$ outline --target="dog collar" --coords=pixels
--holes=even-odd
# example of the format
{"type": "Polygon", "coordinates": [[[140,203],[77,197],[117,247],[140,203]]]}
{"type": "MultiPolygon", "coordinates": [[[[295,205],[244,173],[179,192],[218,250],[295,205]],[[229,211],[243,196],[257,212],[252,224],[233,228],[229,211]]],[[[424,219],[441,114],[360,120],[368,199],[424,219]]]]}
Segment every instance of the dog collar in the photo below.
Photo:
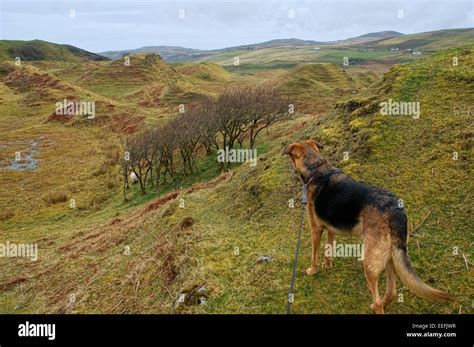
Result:
{"type": "MultiPolygon", "coordinates": [[[[312,172],[324,164],[326,164],[326,161],[321,161],[323,162],[315,163],[311,164],[308,168],[309,171],[312,172]]],[[[314,173],[311,173],[307,180],[303,180],[303,181],[306,187],[312,181],[314,177],[314,173]]]]}
{"type": "Polygon", "coordinates": [[[326,163],[324,160],[323,162],[315,163],[311,164],[308,168],[311,172],[312,171],[316,169],[326,163]]]}

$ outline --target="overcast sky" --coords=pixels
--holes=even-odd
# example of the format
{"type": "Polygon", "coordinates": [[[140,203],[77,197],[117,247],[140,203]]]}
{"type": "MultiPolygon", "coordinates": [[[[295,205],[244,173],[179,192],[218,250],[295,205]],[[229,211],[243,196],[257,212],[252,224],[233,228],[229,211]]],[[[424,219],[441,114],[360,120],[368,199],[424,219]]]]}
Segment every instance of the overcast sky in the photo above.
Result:
{"type": "Polygon", "coordinates": [[[44,1],[0,0],[0,34],[2,39],[16,39],[25,40],[38,39],[59,43],[66,43],[94,52],[129,49],[152,45],[172,45],[204,49],[212,49],[260,42],[280,38],[296,38],[320,41],[338,40],[377,31],[394,30],[405,34],[443,29],[474,27],[474,1],[445,0],[441,1],[423,1],[419,0],[401,1],[334,0],[328,1],[276,1],[266,0],[244,1],[229,0],[225,1],[125,1],[121,0],[81,1],[52,0],[44,1]]]}

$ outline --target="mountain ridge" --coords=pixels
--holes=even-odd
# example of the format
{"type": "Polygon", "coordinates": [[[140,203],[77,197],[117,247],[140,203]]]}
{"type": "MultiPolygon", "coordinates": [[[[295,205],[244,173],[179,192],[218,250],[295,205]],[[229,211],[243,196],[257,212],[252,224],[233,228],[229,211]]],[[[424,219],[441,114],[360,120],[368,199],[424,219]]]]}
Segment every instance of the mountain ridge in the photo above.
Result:
{"type": "Polygon", "coordinates": [[[206,57],[222,51],[246,50],[269,48],[290,46],[301,47],[321,45],[329,45],[340,44],[345,42],[349,43],[355,40],[368,39],[363,42],[372,41],[400,36],[405,34],[394,31],[382,31],[362,35],[346,39],[334,41],[323,41],[307,40],[295,38],[278,39],[274,39],[257,43],[226,47],[219,49],[204,50],[179,46],[169,46],[165,45],[153,46],[144,46],[139,48],[113,51],[107,51],[96,53],[111,59],[119,59],[125,55],[129,54],[144,53],[159,53],[166,61],[171,63],[192,61],[206,57]]]}

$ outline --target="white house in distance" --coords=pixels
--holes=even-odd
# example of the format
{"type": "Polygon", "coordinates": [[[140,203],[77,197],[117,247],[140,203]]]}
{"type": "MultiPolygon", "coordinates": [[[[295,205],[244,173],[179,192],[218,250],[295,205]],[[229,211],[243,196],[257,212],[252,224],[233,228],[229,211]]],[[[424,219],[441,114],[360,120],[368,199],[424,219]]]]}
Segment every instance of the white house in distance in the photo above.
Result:
{"type": "Polygon", "coordinates": [[[314,47],[314,50],[320,50],[320,47],[314,47]]]}

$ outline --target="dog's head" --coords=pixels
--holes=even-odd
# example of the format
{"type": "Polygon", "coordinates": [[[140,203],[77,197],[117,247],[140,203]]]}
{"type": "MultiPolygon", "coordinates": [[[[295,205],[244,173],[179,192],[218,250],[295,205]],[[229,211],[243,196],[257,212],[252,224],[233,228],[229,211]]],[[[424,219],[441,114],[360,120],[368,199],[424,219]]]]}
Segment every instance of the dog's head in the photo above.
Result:
{"type": "Polygon", "coordinates": [[[317,141],[313,140],[309,140],[301,143],[293,143],[286,146],[282,151],[282,155],[288,155],[291,161],[293,168],[302,178],[306,177],[309,173],[309,169],[308,169],[311,165],[320,161],[320,151],[324,146],[317,141]]]}

